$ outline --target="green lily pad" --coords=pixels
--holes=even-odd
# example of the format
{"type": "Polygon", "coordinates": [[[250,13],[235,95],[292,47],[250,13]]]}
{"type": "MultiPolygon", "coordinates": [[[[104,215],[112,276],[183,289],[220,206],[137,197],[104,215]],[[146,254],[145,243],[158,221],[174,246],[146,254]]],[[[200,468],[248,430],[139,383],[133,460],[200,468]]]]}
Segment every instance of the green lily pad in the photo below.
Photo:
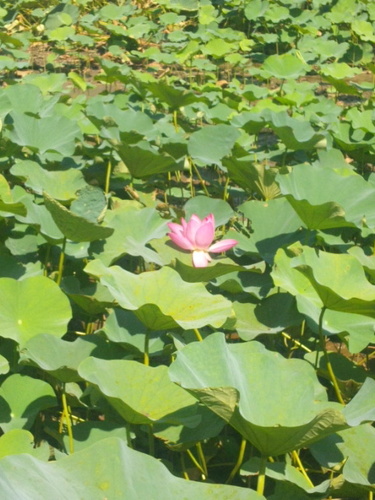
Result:
{"type": "Polygon", "coordinates": [[[58,171],[49,171],[43,168],[36,162],[29,160],[23,160],[17,162],[11,169],[12,175],[23,179],[26,186],[30,188],[36,193],[42,195],[44,190],[49,193],[51,197],[60,200],[70,200],[76,197],[75,192],[87,185],[81,172],[75,169],[62,170],[58,171]]]}
{"type": "MultiPolygon", "coordinates": [[[[137,318],[133,312],[120,309],[114,309],[109,315],[106,320],[105,325],[102,330],[101,330],[111,342],[119,343],[126,349],[139,355],[144,352],[146,331],[144,324],[137,318]]],[[[164,347],[164,342],[160,331],[153,331],[148,334],[148,351],[150,355],[157,353],[161,353],[164,347]]]]}
{"type": "Polygon", "coordinates": [[[220,124],[218,125],[209,125],[191,134],[188,145],[188,152],[190,156],[201,164],[206,165],[214,164],[220,166],[221,166],[221,161],[225,156],[229,156],[236,141],[240,137],[240,133],[235,127],[224,124],[220,124]]]}
{"type": "Polygon", "coordinates": [[[0,461],[0,479],[4,498],[15,499],[14,492],[17,491],[17,498],[26,498],[30,500],[37,500],[41,498],[59,498],[59,500],[81,500],[86,497],[95,500],[103,500],[103,496],[112,499],[140,500],[139,498],[151,498],[155,500],[182,500],[187,498],[198,498],[202,500],[211,500],[216,497],[225,500],[266,500],[263,496],[250,489],[231,486],[201,483],[186,480],[173,476],[159,460],[129,448],[120,438],[110,438],[100,441],[92,446],[54,462],[44,462],[25,454],[5,457],[0,461]],[[21,473],[23,481],[19,482],[21,473]]]}
{"type": "Polygon", "coordinates": [[[226,344],[224,334],[216,333],[206,338],[203,342],[190,344],[177,352],[176,359],[169,368],[170,378],[190,391],[205,405],[235,428],[244,438],[248,440],[265,456],[276,456],[300,448],[320,439],[327,435],[347,426],[339,404],[328,402],[325,389],[318,382],[314,370],[303,361],[296,359],[286,359],[274,352],[269,352],[258,342],[249,342],[242,344],[226,344]]]}
{"type": "Polygon", "coordinates": [[[112,235],[114,231],[113,228],[103,226],[91,222],[85,218],[77,215],[70,211],[46,193],[44,193],[45,206],[52,216],[53,219],[57,226],[66,238],[76,242],[93,241],[106,238],[112,235]]]}
{"type": "Polygon", "coordinates": [[[306,73],[308,69],[308,65],[295,56],[290,54],[276,55],[276,54],[268,57],[263,64],[262,72],[267,78],[271,77],[275,77],[281,79],[296,79],[300,76],[306,73]]]}
{"type": "Polygon", "coordinates": [[[68,323],[71,318],[71,309],[68,298],[53,281],[43,276],[36,276],[17,281],[11,278],[0,278],[0,318],[2,326],[1,337],[10,338],[23,345],[29,339],[41,333],[47,332],[54,336],[61,337],[66,333],[68,323]]]}
{"type": "Polygon", "coordinates": [[[235,325],[241,339],[248,341],[253,339],[260,334],[272,334],[277,333],[291,326],[300,324],[304,317],[298,312],[295,299],[291,294],[280,293],[271,295],[257,304],[235,302],[233,305],[237,320],[235,325]]]}
{"type": "Polygon", "coordinates": [[[40,119],[18,112],[12,111],[7,118],[8,127],[10,127],[7,134],[11,141],[21,146],[26,146],[35,152],[43,154],[49,151],[56,152],[64,156],[69,156],[73,155],[76,147],[76,140],[82,137],[81,131],[75,122],[61,115],[56,114],[44,117],[40,119]]]}
{"type": "Polygon", "coordinates": [[[85,380],[98,387],[118,413],[127,421],[134,424],[151,424],[157,421],[176,425],[180,424],[195,427],[201,419],[196,415],[197,400],[186,391],[171,382],[168,376],[168,370],[167,366],[150,367],[138,362],[129,360],[102,360],[90,357],[83,361],[78,368],[79,375],[85,380]]]}
{"type": "Polygon", "coordinates": [[[184,206],[186,220],[189,220],[193,214],[197,215],[202,219],[212,212],[214,214],[216,227],[226,224],[235,213],[229,204],[223,200],[211,198],[200,195],[189,199],[187,203],[184,206]]]}
{"type": "Polygon", "coordinates": [[[102,284],[108,288],[121,307],[135,311],[136,316],[149,328],[153,330],[172,328],[179,326],[185,329],[198,328],[208,325],[219,328],[231,314],[231,303],[221,296],[209,294],[201,283],[187,283],[182,280],[177,272],[165,267],[159,270],[135,275],[117,266],[106,267],[98,260],[90,262],[85,269],[87,273],[97,276],[102,284]]]}
{"type": "Polygon", "coordinates": [[[0,459],[6,456],[26,453],[43,460],[47,461],[49,457],[50,451],[48,446],[34,447],[34,436],[28,431],[21,429],[12,429],[0,437],[0,459]]]}
{"type": "Polygon", "coordinates": [[[373,186],[359,175],[353,172],[349,174],[345,172],[341,175],[341,170],[337,171],[323,166],[313,165],[300,165],[293,168],[292,172],[286,175],[279,175],[277,179],[282,193],[286,195],[295,210],[308,227],[331,228],[344,226],[346,221],[348,226],[355,225],[361,229],[365,224],[371,228],[375,228],[375,215],[374,204],[375,190],[373,186]],[[360,192],[361,196],[356,195],[360,192]]]}
{"type": "Polygon", "coordinates": [[[341,431],[311,446],[311,451],[315,459],[324,467],[331,468],[345,462],[342,473],[345,481],[354,485],[364,486],[368,492],[369,488],[375,489],[375,480],[374,459],[373,450],[375,446],[375,429],[369,424],[364,424],[352,428],[341,431]]]}
{"type": "Polygon", "coordinates": [[[57,400],[54,392],[52,388],[47,382],[18,374],[13,374],[6,379],[2,384],[0,388],[0,399],[2,403],[0,406],[0,424],[4,432],[14,429],[21,428],[29,429],[31,428],[38,413],[44,409],[56,406],[57,400]]]}
{"type": "Polygon", "coordinates": [[[153,262],[160,265],[163,265],[162,257],[148,246],[151,241],[165,236],[167,229],[167,221],[163,220],[155,209],[151,208],[146,208],[140,209],[133,206],[124,205],[118,209],[111,210],[107,215],[106,222],[112,228],[113,234],[107,238],[103,248],[96,252],[95,246],[93,246],[93,255],[101,260],[106,264],[110,264],[127,254],[134,256],[141,256],[148,262],[153,262]]]}
{"type": "Polygon", "coordinates": [[[238,208],[249,220],[250,226],[252,232],[249,238],[242,238],[237,248],[251,254],[260,255],[267,262],[272,263],[275,254],[278,249],[283,246],[288,245],[295,241],[299,240],[302,236],[301,226],[303,226],[302,221],[285,198],[277,198],[277,199],[266,201],[252,201],[246,202],[238,208]]]}
{"type": "Polygon", "coordinates": [[[82,361],[90,356],[97,356],[101,358],[121,358],[126,354],[124,350],[113,344],[110,344],[101,337],[97,335],[86,335],[85,337],[76,339],[73,343],[54,337],[49,334],[41,334],[29,340],[25,345],[22,351],[20,359],[21,363],[39,367],[65,383],[80,381],[82,380],[77,373],[78,366],[82,361]]]}
{"type": "Polygon", "coordinates": [[[145,149],[138,146],[132,146],[125,144],[116,146],[116,151],[133,177],[138,178],[146,178],[156,174],[160,174],[178,170],[180,170],[180,165],[178,165],[173,157],[165,155],[149,149],[145,149]]]}
{"type": "Polygon", "coordinates": [[[26,215],[26,209],[23,203],[19,201],[14,201],[13,194],[7,181],[4,176],[0,174],[0,213],[2,217],[12,216],[13,214],[24,216],[26,215]]]}
{"type": "Polygon", "coordinates": [[[308,247],[301,247],[302,252],[291,261],[291,266],[299,271],[308,278],[326,308],[338,311],[360,314],[375,318],[375,286],[370,284],[367,279],[363,268],[357,259],[351,255],[347,254],[334,254],[326,252],[316,253],[315,249],[308,247]]]}

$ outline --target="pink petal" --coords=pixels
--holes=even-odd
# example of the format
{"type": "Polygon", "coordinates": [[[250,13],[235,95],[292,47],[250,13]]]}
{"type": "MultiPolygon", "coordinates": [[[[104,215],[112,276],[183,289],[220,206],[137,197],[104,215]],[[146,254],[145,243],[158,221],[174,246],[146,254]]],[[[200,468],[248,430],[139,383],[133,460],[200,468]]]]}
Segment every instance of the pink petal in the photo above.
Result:
{"type": "Polygon", "coordinates": [[[186,236],[190,241],[193,245],[194,247],[198,246],[196,244],[196,234],[197,230],[201,227],[202,223],[198,216],[194,215],[192,215],[187,225],[185,234],[186,236]]]}
{"type": "Polygon", "coordinates": [[[168,233],[168,235],[173,242],[178,246],[183,249],[188,250],[194,250],[194,247],[188,239],[182,233],[182,232],[170,232],[172,233],[168,233]]]}
{"type": "Polygon", "coordinates": [[[174,223],[168,223],[167,225],[172,232],[179,233],[183,232],[183,228],[180,224],[174,223]]]}
{"type": "Polygon", "coordinates": [[[193,253],[193,263],[194,267],[200,268],[207,267],[209,262],[211,261],[211,258],[207,252],[203,250],[195,250],[193,253]]]}
{"type": "Polygon", "coordinates": [[[215,234],[215,229],[212,220],[206,218],[196,232],[195,237],[195,244],[197,249],[203,249],[207,250],[211,244],[214,238],[215,234]]]}
{"type": "Polygon", "coordinates": [[[233,247],[238,244],[238,241],[237,241],[233,239],[226,239],[219,241],[209,247],[208,251],[210,252],[217,253],[225,252],[233,247]]]}

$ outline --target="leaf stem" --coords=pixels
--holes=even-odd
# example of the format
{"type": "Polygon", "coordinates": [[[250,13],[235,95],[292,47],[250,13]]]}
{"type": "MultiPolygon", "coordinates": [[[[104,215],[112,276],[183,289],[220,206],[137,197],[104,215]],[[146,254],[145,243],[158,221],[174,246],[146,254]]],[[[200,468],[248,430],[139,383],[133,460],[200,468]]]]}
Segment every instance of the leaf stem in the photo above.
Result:
{"type": "Polygon", "coordinates": [[[202,466],[201,465],[198,461],[193,454],[190,449],[187,449],[186,451],[189,457],[195,466],[201,473],[204,477],[205,476],[205,472],[202,466]]]}
{"type": "Polygon", "coordinates": [[[262,456],[260,462],[260,467],[257,484],[257,490],[256,490],[258,494],[263,495],[265,486],[265,480],[266,474],[265,476],[266,468],[266,457],[262,456]]]}
{"type": "Polygon", "coordinates": [[[293,450],[292,452],[292,456],[298,467],[298,468],[309,484],[312,489],[314,486],[314,485],[308,475],[300,459],[299,455],[296,450],[293,450]]]}
{"type": "Polygon", "coordinates": [[[207,466],[205,457],[201,443],[202,442],[198,442],[196,445],[197,450],[200,463],[204,471],[205,478],[207,478],[208,474],[207,466]]]}
{"type": "Polygon", "coordinates": [[[62,405],[63,409],[59,426],[59,432],[62,433],[62,429],[64,420],[66,424],[69,441],[69,452],[70,454],[74,453],[74,445],[72,428],[70,410],[67,404],[66,395],[65,390],[63,390],[62,395],[62,405]]]}
{"type": "Polygon", "coordinates": [[[144,365],[149,366],[150,362],[149,357],[149,342],[150,332],[148,329],[145,334],[144,351],[144,365]]]}
{"type": "Polygon", "coordinates": [[[107,194],[109,193],[110,185],[110,180],[112,168],[111,158],[108,161],[106,173],[105,186],[104,192],[107,194]]]}
{"type": "Polygon", "coordinates": [[[201,184],[206,196],[209,197],[210,197],[210,195],[208,191],[204,181],[203,178],[202,178],[198,168],[190,158],[190,160],[192,165],[194,169],[201,184]]]}
{"type": "Polygon", "coordinates": [[[319,318],[319,335],[321,347],[326,363],[327,368],[330,379],[332,383],[338,400],[341,404],[345,405],[344,401],[339,388],[338,383],[333,370],[329,357],[326,347],[326,343],[323,334],[323,317],[326,309],[325,305],[321,311],[319,318]]]}
{"type": "Polygon", "coordinates": [[[60,286],[61,284],[64,266],[65,258],[66,238],[67,237],[64,237],[61,250],[60,256],[59,258],[58,273],[56,281],[57,285],[60,286]]]}
{"type": "Polygon", "coordinates": [[[287,339],[293,342],[294,344],[307,352],[311,353],[313,351],[307,347],[303,344],[297,340],[293,339],[290,335],[285,332],[281,332],[282,336],[287,339]]]}
{"type": "Polygon", "coordinates": [[[247,442],[243,437],[240,446],[238,457],[236,463],[233,468],[226,482],[226,484],[232,483],[231,482],[237,473],[240,468],[242,464],[246,447],[247,442]]]}
{"type": "Polygon", "coordinates": [[[196,328],[193,329],[193,330],[198,341],[203,341],[203,339],[198,329],[196,328]]]}

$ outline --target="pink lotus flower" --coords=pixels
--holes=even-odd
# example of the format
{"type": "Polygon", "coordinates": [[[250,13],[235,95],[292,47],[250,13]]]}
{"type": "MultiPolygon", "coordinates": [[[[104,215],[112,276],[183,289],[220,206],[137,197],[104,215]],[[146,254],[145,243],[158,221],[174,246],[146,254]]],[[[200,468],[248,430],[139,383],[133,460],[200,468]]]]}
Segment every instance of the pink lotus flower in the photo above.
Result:
{"type": "Polygon", "coordinates": [[[235,246],[238,242],[233,239],[225,239],[212,244],[215,236],[215,224],[214,215],[210,214],[202,220],[197,215],[193,214],[188,223],[183,217],[181,220],[181,225],[176,223],[168,223],[168,226],[171,231],[168,235],[175,244],[185,250],[193,251],[193,263],[194,267],[207,267],[208,263],[212,260],[208,252],[217,253],[225,252],[235,246]]]}

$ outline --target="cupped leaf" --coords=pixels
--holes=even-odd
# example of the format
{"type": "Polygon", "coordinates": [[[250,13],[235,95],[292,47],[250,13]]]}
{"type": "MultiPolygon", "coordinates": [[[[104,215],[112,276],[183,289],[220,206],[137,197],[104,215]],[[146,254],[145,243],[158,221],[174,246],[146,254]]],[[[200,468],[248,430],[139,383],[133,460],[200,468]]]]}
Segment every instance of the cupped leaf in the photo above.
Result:
{"type": "Polygon", "coordinates": [[[0,278],[0,319],[2,326],[1,337],[10,338],[23,345],[29,339],[41,333],[48,333],[61,338],[66,332],[68,323],[71,318],[71,309],[68,298],[53,281],[43,276],[34,276],[19,281],[9,278],[0,278]]]}
{"type": "Polygon", "coordinates": [[[375,286],[370,284],[366,277],[364,270],[359,261],[351,255],[347,254],[334,254],[326,252],[319,252],[319,255],[312,247],[301,247],[301,253],[291,261],[291,266],[301,272],[309,280],[319,296],[325,308],[345,312],[360,314],[375,318],[375,286]]]}
{"type": "Polygon", "coordinates": [[[216,332],[200,343],[192,343],[178,351],[176,359],[170,367],[169,371],[171,379],[186,388],[204,404],[235,428],[265,456],[279,455],[302,447],[346,426],[346,422],[339,405],[328,402],[325,390],[319,383],[313,368],[300,359],[286,359],[276,353],[268,351],[258,342],[250,342],[243,344],[226,344],[224,335],[216,332]]]}
{"type": "Polygon", "coordinates": [[[298,165],[287,175],[278,175],[277,179],[282,193],[287,196],[294,209],[309,227],[329,228],[345,226],[344,220],[350,225],[354,224],[361,229],[365,225],[371,228],[375,229],[375,211],[374,206],[375,188],[361,176],[353,172],[349,174],[347,170],[343,172],[339,169],[328,168],[318,165],[298,165]],[[361,193],[360,198],[356,193],[361,193]]]}
{"type": "Polygon", "coordinates": [[[198,328],[208,325],[216,327],[222,326],[231,313],[231,303],[220,295],[210,295],[201,283],[187,283],[182,280],[177,272],[169,268],[165,267],[159,270],[135,275],[117,266],[105,267],[98,259],[89,263],[85,268],[86,272],[98,277],[103,285],[107,287],[120,306],[129,310],[133,310],[139,319],[151,330],[174,328],[180,326],[185,329],[198,328]]]}
{"type": "Polygon", "coordinates": [[[85,218],[77,215],[70,211],[49,195],[49,194],[44,193],[45,206],[52,216],[53,219],[57,226],[66,238],[76,242],[93,241],[106,238],[112,235],[114,231],[113,228],[103,226],[91,222],[85,218]]]}

